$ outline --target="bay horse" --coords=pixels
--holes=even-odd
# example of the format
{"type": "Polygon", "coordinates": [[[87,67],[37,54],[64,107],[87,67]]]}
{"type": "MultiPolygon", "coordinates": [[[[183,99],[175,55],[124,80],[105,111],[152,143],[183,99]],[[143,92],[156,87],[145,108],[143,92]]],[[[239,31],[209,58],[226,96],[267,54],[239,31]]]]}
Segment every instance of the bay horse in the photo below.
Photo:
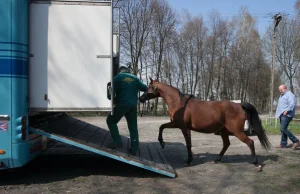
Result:
{"type": "Polygon", "coordinates": [[[188,158],[185,164],[190,165],[193,159],[191,148],[191,130],[203,133],[220,133],[223,141],[223,148],[215,160],[215,163],[219,162],[230,145],[229,135],[230,133],[234,135],[241,141],[248,145],[250,149],[254,165],[258,167],[263,168],[258,163],[257,157],[255,152],[254,141],[247,136],[244,129],[245,120],[248,120],[250,129],[254,131],[264,149],[269,150],[271,145],[266,135],[255,107],[249,103],[236,103],[229,101],[202,101],[191,95],[189,96],[182,94],[178,89],[156,80],[150,79],[150,83],[148,86],[148,91],[143,94],[140,98],[140,102],[141,102],[158,97],[162,97],[168,106],[168,111],[171,121],[160,126],[159,131],[158,140],[163,149],[166,143],[163,140],[162,133],[165,128],[180,128],[185,139],[188,153],[188,158]]]}

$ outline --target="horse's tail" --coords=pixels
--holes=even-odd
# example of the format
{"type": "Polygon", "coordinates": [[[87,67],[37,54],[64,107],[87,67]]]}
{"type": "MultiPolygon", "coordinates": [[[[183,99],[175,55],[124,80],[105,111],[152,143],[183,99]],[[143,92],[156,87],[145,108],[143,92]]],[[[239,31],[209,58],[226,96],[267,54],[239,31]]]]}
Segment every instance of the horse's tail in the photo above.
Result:
{"type": "Polygon", "coordinates": [[[271,145],[266,134],[264,129],[261,123],[261,121],[258,115],[258,113],[256,109],[252,104],[248,103],[242,103],[242,108],[246,111],[250,129],[252,128],[255,132],[256,133],[261,144],[266,150],[270,149],[271,145]]]}

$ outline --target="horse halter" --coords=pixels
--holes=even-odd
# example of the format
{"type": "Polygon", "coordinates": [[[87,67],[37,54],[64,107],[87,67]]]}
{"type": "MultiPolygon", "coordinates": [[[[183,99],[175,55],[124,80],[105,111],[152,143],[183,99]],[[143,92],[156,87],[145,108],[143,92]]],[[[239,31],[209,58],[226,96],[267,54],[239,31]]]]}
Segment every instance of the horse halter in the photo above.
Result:
{"type": "Polygon", "coordinates": [[[152,92],[148,92],[148,95],[152,95],[156,96],[157,92],[158,84],[160,83],[156,82],[154,87],[152,84],[152,92]]]}
{"type": "Polygon", "coordinates": [[[158,83],[157,82],[155,86],[154,87],[151,83],[151,87],[149,86],[148,85],[148,89],[152,88],[152,92],[144,92],[144,93],[143,95],[139,97],[139,101],[142,103],[144,103],[148,100],[151,99],[156,98],[157,92],[158,83]]]}

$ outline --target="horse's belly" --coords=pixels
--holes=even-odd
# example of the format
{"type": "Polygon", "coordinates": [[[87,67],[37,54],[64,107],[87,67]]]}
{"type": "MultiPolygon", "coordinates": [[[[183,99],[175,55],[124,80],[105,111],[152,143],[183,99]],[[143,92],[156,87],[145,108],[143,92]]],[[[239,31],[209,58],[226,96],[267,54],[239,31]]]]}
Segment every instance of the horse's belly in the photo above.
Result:
{"type": "Polygon", "coordinates": [[[200,129],[194,130],[194,129],[192,130],[198,132],[203,133],[208,133],[206,134],[218,132],[220,130],[215,130],[207,129],[203,128],[205,129],[200,129]]]}
{"type": "Polygon", "coordinates": [[[214,133],[220,131],[224,126],[219,124],[218,125],[202,126],[197,127],[195,126],[191,129],[194,131],[195,131],[203,133],[214,133]]]}

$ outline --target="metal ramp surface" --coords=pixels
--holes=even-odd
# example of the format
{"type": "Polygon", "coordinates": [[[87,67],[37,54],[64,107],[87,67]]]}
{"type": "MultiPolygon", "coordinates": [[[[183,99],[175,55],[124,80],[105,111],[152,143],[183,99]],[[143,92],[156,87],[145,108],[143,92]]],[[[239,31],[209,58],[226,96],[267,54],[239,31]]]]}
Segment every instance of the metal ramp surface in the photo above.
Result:
{"type": "Polygon", "coordinates": [[[38,118],[32,119],[30,126],[30,132],[45,136],[52,139],[80,148],[114,159],[151,171],[170,177],[175,178],[177,173],[175,171],[165,158],[161,150],[157,148],[150,143],[140,142],[139,150],[136,156],[130,155],[127,151],[130,145],[130,139],[126,137],[122,136],[123,145],[122,149],[113,150],[107,147],[112,141],[109,130],[103,129],[72,117],[64,113],[53,115],[42,118],[38,118]]]}

